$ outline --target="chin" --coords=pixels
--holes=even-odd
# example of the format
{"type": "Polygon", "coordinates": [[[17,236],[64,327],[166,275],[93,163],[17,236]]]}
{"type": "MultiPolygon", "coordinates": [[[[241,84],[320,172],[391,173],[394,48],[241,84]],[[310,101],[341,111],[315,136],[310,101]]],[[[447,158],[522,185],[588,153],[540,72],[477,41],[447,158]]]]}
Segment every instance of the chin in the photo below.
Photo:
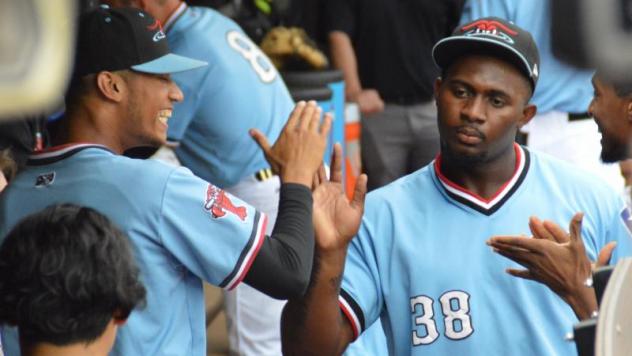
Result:
{"type": "Polygon", "coordinates": [[[630,154],[629,145],[625,144],[618,145],[614,144],[609,145],[604,142],[602,143],[601,160],[605,163],[613,163],[627,159],[632,158],[630,154]]]}
{"type": "Polygon", "coordinates": [[[449,145],[445,143],[442,143],[441,148],[442,155],[447,159],[460,165],[465,166],[474,166],[486,161],[488,155],[486,151],[482,151],[479,147],[470,146],[459,144],[449,145]]]}

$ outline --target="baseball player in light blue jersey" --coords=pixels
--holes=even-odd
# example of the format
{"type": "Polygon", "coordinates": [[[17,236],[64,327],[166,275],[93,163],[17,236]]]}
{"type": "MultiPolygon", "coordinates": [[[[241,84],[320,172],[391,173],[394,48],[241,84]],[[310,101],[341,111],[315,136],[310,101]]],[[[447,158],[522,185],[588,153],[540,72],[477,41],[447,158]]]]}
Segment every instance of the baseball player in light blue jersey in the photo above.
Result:
{"type": "Polygon", "coordinates": [[[304,298],[290,300],[285,309],[283,323],[283,347],[288,355],[299,355],[309,350],[317,354],[338,354],[364,331],[365,327],[379,319],[383,324],[390,355],[567,355],[576,353],[575,346],[563,338],[577,320],[572,309],[546,286],[533,281],[515,278],[504,271],[521,266],[495,253],[486,244],[493,235],[530,235],[529,218],[534,215],[566,225],[577,211],[584,211],[583,239],[591,259],[610,241],[617,241],[614,260],[632,253],[632,240],[623,219],[627,214],[623,201],[597,178],[549,156],[528,150],[514,143],[515,132],[535,115],[536,109],[529,101],[538,80],[538,52],[529,32],[498,18],[483,18],[459,27],[452,35],[438,42],[433,51],[433,56],[443,75],[435,84],[442,152],[432,164],[369,195],[359,231],[346,250],[345,235],[315,230],[319,240],[326,234],[338,244],[328,248],[317,248],[318,274],[304,298]]]}
{"type": "MultiPolygon", "coordinates": [[[[212,9],[203,7],[189,7],[183,0],[150,0],[116,1],[108,0],[112,5],[129,4],[142,8],[163,23],[170,48],[174,53],[206,61],[210,64],[201,70],[174,74],[173,79],[181,88],[187,100],[174,106],[174,119],[169,123],[168,140],[172,145],[176,144],[175,153],[181,164],[203,179],[210,181],[267,214],[273,225],[278,208],[279,178],[272,175],[269,165],[255,143],[248,135],[248,129],[257,128],[272,140],[276,140],[294,105],[286,85],[272,63],[235,22],[212,9]]],[[[231,351],[244,355],[276,355],[280,353],[279,320],[284,301],[275,300],[246,285],[241,285],[234,290],[224,292],[231,351]]]]}
{"type": "MultiPolygon", "coordinates": [[[[282,299],[303,294],[309,280],[313,255],[312,199],[310,189],[314,175],[321,164],[331,120],[326,118],[323,125],[319,124],[320,112],[314,103],[299,103],[274,146],[265,145],[264,150],[280,163],[281,190],[279,217],[270,236],[266,236],[267,217],[248,204],[210,183],[193,175],[189,169],[169,166],[159,162],[130,159],[120,155],[126,150],[138,146],[155,146],[164,144],[173,104],[183,100],[182,92],[170,78],[170,73],[198,68],[206,63],[170,53],[160,23],[142,10],[129,8],[113,9],[103,7],[81,16],[74,72],[66,98],[66,115],[63,122],[63,129],[55,139],[63,144],[32,156],[27,167],[0,196],[0,236],[4,236],[22,217],[52,204],[66,202],[91,207],[105,214],[129,236],[147,293],[147,308],[131,314],[128,323],[120,329],[112,355],[187,355],[200,356],[206,354],[206,332],[202,280],[230,290],[243,281],[271,296],[282,299]]],[[[17,337],[12,330],[4,330],[3,340],[8,355],[17,355],[17,337]]]]}

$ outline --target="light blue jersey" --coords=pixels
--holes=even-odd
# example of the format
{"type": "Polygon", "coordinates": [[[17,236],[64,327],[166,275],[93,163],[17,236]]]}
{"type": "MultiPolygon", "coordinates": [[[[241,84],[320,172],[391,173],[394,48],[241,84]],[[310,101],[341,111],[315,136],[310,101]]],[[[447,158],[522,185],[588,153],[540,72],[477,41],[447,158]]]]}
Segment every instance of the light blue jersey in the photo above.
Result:
{"type": "Polygon", "coordinates": [[[588,254],[594,260],[599,250],[609,241],[618,241],[613,260],[632,254],[632,240],[625,222],[629,215],[622,200],[604,184],[584,172],[548,156],[532,153],[516,145],[517,161],[515,175],[490,199],[482,199],[445,178],[440,171],[440,156],[433,164],[368,195],[361,229],[349,248],[339,305],[357,334],[381,317],[391,355],[576,355],[575,344],[564,340],[564,336],[577,320],[571,308],[559,297],[542,284],[514,277],[504,272],[508,268],[523,268],[510,260],[492,252],[485,242],[493,235],[531,235],[528,225],[529,217],[536,216],[566,226],[577,211],[585,212],[582,233],[588,254]]]}
{"type": "Polygon", "coordinates": [[[173,53],[205,60],[209,65],[196,71],[173,74],[172,78],[182,89],[186,100],[174,106],[174,116],[169,122],[168,136],[170,141],[180,141],[176,153],[182,164],[202,178],[225,188],[235,185],[243,178],[269,166],[260,150],[248,133],[250,128],[258,128],[267,136],[270,142],[275,142],[293,108],[294,103],[281,77],[270,61],[246,35],[237,24],[212,9],[199,7],[187,7],[184,2],[166,26],[169,45],[173,53]]]}
{"type": "MultiPolygon", "coordinates": [[[[68,145],[32,157],[26,170],[18,175],[0,196],[0,236],[4,236],[23,217],[55,203],[72,203],[94,208],[109,217],[129,236],[147,293],[146,309],[133,312],[125,325],[119,329],[112,355],[185,355],[200,356],[206,354],[205,305],[201,280],[226,288],[233,288],[243,279],[263,242],[267,218],[236,198],[195,176],[187,168],[176,168],[151,160],[136,160],[113,154],[103,146],[91,145],[68,145]]],[[[4,332],[3,338],[7,355],[17,355],[17,341],[13,332],[4,332]]]]}
{"type": "Polygon", "coordinates": [[[510,21],[531,33],[538,47],[540,58],[540,76],[536,90],[531,101],[538,107],[538,113],[543,114],[554,110],[563,112],[578,113],[585,113],[592,98],[591,71],[577,69],[560,61],[553,56],[551,41],[551,13],[549,0],[467,0],[462,13],[461,24],[466,23],[481,17],[496,16],[510,21]]]}

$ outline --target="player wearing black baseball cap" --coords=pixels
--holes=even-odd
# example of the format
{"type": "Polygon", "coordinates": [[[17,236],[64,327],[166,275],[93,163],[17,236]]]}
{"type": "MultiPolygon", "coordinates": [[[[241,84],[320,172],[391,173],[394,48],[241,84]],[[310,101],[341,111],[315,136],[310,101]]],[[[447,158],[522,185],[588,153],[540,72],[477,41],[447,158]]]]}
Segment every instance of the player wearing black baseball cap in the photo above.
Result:
{"type": "MultiPolygon", "coordinates": [[[[284,309],[283,328],[284,354],[341,354],[352,341],[363,344],[363,337],[377,337],[376,333],[359,336],[369,328],[383,325],[389,351],[392,355],[564,355],[575,353],[575,347],[558,336],[586,312],[575,309],[577,316],[551,291],[535,283],[512,277],[505,270],[530,278],[526,271],[516,271],[517,265],[495,253],[485,243],[494,235],[533,235],[529,218],[538,214],[559,224],[569,220],[578,210],[595,212],[584,223],[582,238],[593,255],[611,241],[617,241],[619,258],[632,251],[632,244],[626,226],[620,223],[622,202],[617,193],[594,182],[593,177],[560,161],[518,145],[514,140],[518,129],[535,115],[536,107],[530,101],[538,79],[539,60],[536,46],[527,32],[501,19],[482,18],[462,26],[434,46],[433,57],[443,73],[434,83],[442,151],[431,164],[368,195],[364,215],[360,221],[349,219],[326,230],[316,227],[317,239],[339,239],[348,243],[325,249],[317,245],[317,272],[305,297],[290,300],[284,309]],[[354,239],[341,232],[359,223],[354,239]]],[[[562,296],[573,304],[575,295],[571,292],[562,296]]],[[[525,251],[515,249],[521,265],[525,251]]],[[[586,272],[585,266],[578,266],[577,276],[586,272]]]]}

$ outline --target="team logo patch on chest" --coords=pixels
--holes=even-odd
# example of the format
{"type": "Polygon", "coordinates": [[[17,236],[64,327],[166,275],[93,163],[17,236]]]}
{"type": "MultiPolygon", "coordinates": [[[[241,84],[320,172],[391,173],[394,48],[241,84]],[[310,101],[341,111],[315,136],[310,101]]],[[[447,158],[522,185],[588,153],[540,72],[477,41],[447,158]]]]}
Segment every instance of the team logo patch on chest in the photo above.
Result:
{"type": "Polygon", "coordinates": [[[215,218],[220,218],[225,216],[227,212],[232,213],[241,219],[239,220],[245,221],[247,214],[247,209],[243,206],[235,206],[223,190],[209,184],[207,189],[204,209],[210,213],[215,218]]]}
{"type": "Polygon", "coordinates": [[[50,172],[48,173],[42,174],[36,177],[35,186],[38,187],[43,187],[47,186],[52,185],[55,179],[56,173],[54,172],[50,172]]]}

